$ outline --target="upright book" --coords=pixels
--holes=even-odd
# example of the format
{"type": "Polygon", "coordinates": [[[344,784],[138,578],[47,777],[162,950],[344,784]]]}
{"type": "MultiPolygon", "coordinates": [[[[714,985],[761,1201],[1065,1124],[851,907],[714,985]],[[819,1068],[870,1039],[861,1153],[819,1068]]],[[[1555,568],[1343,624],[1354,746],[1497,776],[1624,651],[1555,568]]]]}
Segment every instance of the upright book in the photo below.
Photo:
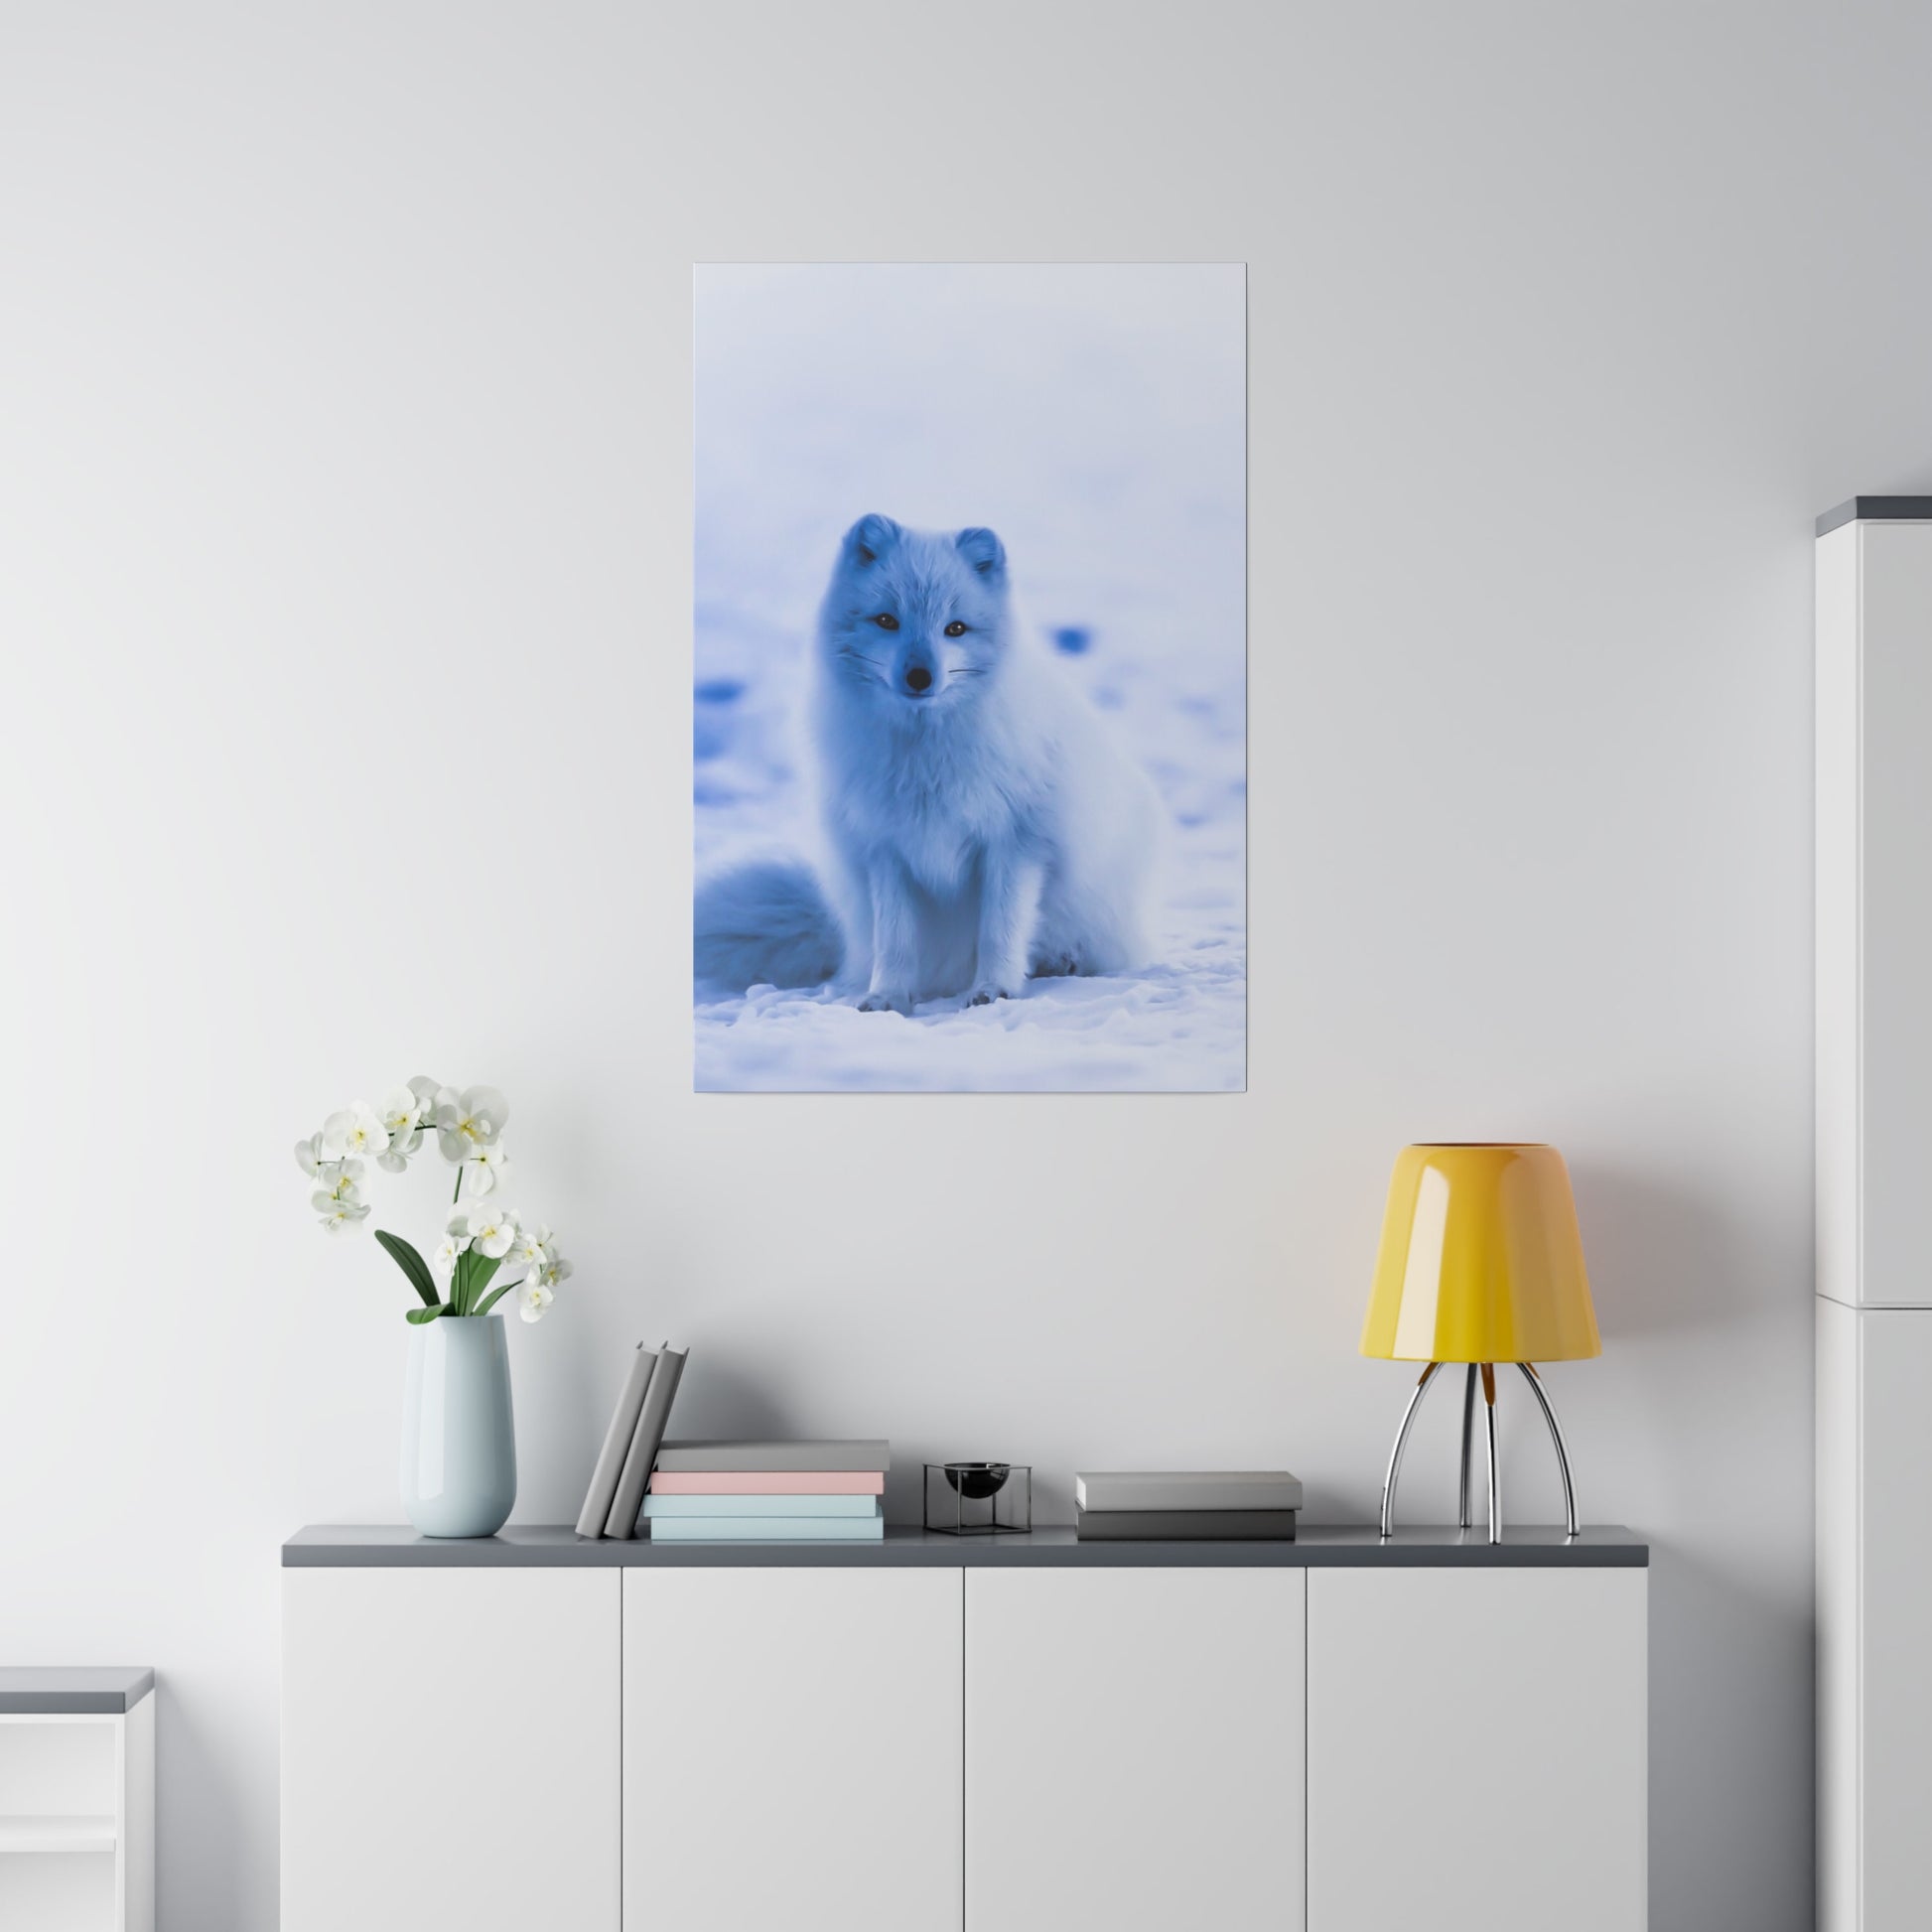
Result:
{"type": "Polygon", "coordinates": [[[688,1350],[674,1349],[666,1345],[658,1352],[606,1524],[606,1535],[620,1539],[634,1538],[647,1481],[658,1453],[688,1350]]]}
{"type": "Polygon", "coordinates": [[[638,1343],[619,1398],[576,1526],[577,1535],[596,1539],[604,1534],[628,1449],[634,1434],[658,1353],[638,1343]]]}

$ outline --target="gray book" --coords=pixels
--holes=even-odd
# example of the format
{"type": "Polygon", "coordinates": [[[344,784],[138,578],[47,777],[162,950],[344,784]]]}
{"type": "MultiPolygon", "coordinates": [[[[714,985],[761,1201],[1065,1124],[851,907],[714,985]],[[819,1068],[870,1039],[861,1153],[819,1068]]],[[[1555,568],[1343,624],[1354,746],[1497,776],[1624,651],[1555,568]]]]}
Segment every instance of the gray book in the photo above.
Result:
{"type": "Polygon", "coordinates": [[[1303,1506],[1303,1483],[1286,1470],[1188,1471],[1075,1473],[1074,1496],[1078,1506],[1092,1510],[1295,1510],[1303,1506]]]}
{"type": "Polygon", "coordinates": [[[1296,1516],[1295,1510],[1243,1509],[1239,1510],[1082,1510],[1077,1513],[1077,1539],[1084,1541],[1295,1540],[1296,1516]]]}
{"type": "Polygon", "coordinates": [[[607,1432],[575,1529],[579,1537],[596,1538],[603,1536],[657,1355],[639,1342],[607,1432]]]}
{"type": "Polygon", "coordinates": [[[663,1443],[657,1458],[657,1470],[666,1473],[822,1472],[885,1472],[891,1468],[890,1443],[881,1440],[761,1442],[695,1440],[663,1443]]]}
{"type": "Polygon", "coordinates": [[[688,1350],[673,1349],[666,1344],[658,1353],[621,1474],[606,1527],[606,1534],[617,1539],[634,1539],[647,1481],[658,1452],[688,1350]]]}

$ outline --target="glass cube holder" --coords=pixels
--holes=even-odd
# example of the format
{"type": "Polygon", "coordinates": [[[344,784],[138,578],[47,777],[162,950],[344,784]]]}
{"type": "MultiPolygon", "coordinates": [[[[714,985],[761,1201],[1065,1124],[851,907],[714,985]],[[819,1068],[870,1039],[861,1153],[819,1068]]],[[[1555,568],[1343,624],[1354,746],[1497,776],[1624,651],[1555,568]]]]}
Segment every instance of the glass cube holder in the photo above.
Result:
{"type": "Polygon", "coordinates": [[[955,1461],[924,1465],[924,1525],[927,1530],[962,1536],[1031,1532],[1031,1466],[988,1461],[955,1461]]]}

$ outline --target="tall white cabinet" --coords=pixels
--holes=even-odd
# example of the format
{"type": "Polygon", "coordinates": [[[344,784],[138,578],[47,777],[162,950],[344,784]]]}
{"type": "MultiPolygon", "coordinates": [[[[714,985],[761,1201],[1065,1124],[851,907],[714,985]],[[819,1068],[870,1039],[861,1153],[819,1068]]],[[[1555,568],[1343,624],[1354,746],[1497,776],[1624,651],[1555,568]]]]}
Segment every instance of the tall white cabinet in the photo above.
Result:
{"type": "Polygon", "coordinates": [[[1824,1932],[1919,1932],[1932,1918],[1932,1680],[1924,1635],[1932,1605],[1932,1261],[1924,1239],[1932,1193],[1932,498],[1860,498],[1819,521],[1816,579],[1817,1045],[1817,1510],[1819,1924],[1824,1932]]]}

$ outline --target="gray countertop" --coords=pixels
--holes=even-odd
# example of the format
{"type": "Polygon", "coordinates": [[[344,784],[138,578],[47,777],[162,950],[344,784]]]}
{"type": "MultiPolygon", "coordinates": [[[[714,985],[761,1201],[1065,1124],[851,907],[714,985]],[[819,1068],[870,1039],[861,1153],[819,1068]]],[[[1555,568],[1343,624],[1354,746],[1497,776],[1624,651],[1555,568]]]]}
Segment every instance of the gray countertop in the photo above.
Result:
{"type": "Polygon", "coordinates": [[[1620,1526],[1587,1527],[1573,1541],[1557,1526],[1509,1526],[1500,1545],[1490,1545],[1482,1529],[1403,1528],[1385,1545],[1373,1526],[1307,1526],[1294,1541],[1216,1542],[1079,1542],[1071,1527],[1041,1527],[1028,1534],[961,1537],[890,1525],[883,1543],[799,1543],[753,1541],[658,1544],[642,1541],[584,1540],[568,1526],[510,1526],[494,1537],[470,1540],[429,1539],[404,1526],[311,1526],[300,1531],[281,1548],[284,1568],[756,1567],[895,1568],[1172,1567],[1594,1568],[1648,1566],[1649,1547],[1620,1526]]]}
{"type": "Polygon", "coordinates": [[[155,1673],[149,1667],[0,1667],[0,1715],[123,1715],[153,1690],[155,1673]]]}
{"type": "Polygon", "coordinates": [[[1932,521],[1932,496],[1862,496],[1850,499],[1818,517],[1815,526],[1816,534],[1821,537],[1849,522],[1858,521],[1932,521]]]}

